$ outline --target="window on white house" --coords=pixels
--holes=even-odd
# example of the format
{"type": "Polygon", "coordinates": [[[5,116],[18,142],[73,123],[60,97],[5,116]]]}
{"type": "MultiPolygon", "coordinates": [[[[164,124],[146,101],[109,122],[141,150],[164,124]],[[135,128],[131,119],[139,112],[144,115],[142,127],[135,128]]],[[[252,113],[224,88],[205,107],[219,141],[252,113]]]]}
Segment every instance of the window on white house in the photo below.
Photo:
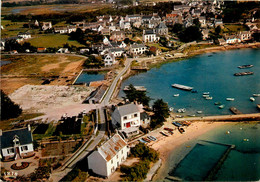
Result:
{"type": "Polygon", "coordinates": [[[134,117],[137,117],[137,114],[134,114],[134,117]]]}
{"type": "Polygon", "coordinates": [[[28,150],[28,146],[22,146],[22,152],[23,150],[26,151],[28,150]]]}
{"type": "Polygon", "coordinates": [[[123,155],[123,150],[121,152],[123,155]]]}
{"type": "Polygon", "coordinates": [[[7,149],[7,153],[10,154],[10,153],[14,153],[14,149],[12,147],[11,149],[7,149]]]}
{"type": "Polygon", "coordinates": [[[113,164],[113,160],[111,160],[111,164],[113,164]]]}
{"type": "Polygon", "coordinates": [[[127,116],[123,116],[125,117],[122,119],[127,120],[127,116]]]}

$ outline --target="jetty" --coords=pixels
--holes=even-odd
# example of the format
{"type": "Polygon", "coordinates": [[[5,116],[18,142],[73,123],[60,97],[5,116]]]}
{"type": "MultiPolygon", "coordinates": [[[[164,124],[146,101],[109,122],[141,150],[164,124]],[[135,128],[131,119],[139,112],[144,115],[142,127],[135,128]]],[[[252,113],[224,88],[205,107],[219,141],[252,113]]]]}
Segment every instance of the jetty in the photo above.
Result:
{"type": "Polygon", "coordinates": [[[237,115],[240,114],[244,114],[236,108],[235,107],[231,107],[229,108],[231,112],[237,115]]]}
{"type": "Polygon", "coordinates": [[[172,84],[172,87],[177,88],[183,90],[190,91],[194,88],[192,87],[179,84],[172,84]]]}
{"type": "Polygon", "coordinates": [[[241,72],[239,73],[235,73],[234,76],[240,76],[253,75],[255,73],[253,72],[241,72]]]}
{"type": "MultiPolygon", "coordinates": [[[[147,89],[143,86],[134,86],[134,87],[137,91],[141,91],[145,92],[147,89]]],[[[125,86],[123,90],[125,91],[129,91],[129,86],[125,86]]]]}
{"type": "Polygon", "coordinates": [[[133,66],[132,65],[131,70],[142,71],[147,71],[150,69],[146,66],[133,66]]]}

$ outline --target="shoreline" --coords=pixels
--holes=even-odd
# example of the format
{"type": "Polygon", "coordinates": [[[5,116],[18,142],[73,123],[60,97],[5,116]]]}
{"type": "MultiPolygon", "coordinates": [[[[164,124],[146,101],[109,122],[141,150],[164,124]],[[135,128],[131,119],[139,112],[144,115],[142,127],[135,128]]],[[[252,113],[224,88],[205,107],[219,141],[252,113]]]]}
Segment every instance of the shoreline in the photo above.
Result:
{"type": "MultiPolygon", "coordinates": [[[[167,168],[169,164],[169,159],[172,153],[182,145],[190,141],[194,140],[200,136],[210,131],[226,124],[231,122],[193,122],[190,126],[186,127],[184,127],[185,129],[185,133],[181,134],[176,130],[175,130],[173,135],[171,135],[168,137],[164,137],[158,132],[156,133],[160,134],[157,136],[158,140],[158,141],[151,144],[148,146],[154,149],[160,153],[160,158],[162,161],[161,166],[153,176],[152,180],[163,180],[159,177],[165,176],[167,173],[167,168]]],[[[169,120],[167,121],[163,127],[171,127],[173,126],[169,120]]],[[[174,165],[178,165],[177,161],[174,165]]],[[[191,146],[187,146],[188,149],[191,146]]]]}

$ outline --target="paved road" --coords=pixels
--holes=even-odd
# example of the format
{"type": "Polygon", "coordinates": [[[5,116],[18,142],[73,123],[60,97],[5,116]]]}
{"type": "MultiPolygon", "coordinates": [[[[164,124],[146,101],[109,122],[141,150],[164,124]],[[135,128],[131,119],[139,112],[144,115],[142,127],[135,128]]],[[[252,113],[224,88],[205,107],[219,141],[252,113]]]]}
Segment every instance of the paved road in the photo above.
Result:
{"type": "Polygon", "coordinates": [[[129,68],[133,59],[127,58],[126,57],[125,65],[124,69],[119,73],[113,81],[103,100],[102,99],[101,105],[104,106],[109,105],[109,102],[111,98],[116,87],[119,80],[126,72],[129,68]]]}
{"type": "Polygon", "coordinates": [[[175,121],[237,121],[256,120],[260,120],[260,113],[255,113],[251,114],[247,114],[233,115],[226,115],[210,116],[198,117],[182,118],[175,118],[174,122],[175,121]]]}

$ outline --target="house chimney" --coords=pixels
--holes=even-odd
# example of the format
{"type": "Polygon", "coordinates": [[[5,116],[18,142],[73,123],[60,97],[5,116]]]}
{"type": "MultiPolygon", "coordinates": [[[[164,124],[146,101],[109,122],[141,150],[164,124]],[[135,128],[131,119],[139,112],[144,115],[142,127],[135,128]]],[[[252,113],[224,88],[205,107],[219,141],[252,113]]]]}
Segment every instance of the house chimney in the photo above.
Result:
{"type": "Polygon", "coordinates": [[[29,123],[28,126],[28,131],[31,131],[31,128],[29,123]]]}

